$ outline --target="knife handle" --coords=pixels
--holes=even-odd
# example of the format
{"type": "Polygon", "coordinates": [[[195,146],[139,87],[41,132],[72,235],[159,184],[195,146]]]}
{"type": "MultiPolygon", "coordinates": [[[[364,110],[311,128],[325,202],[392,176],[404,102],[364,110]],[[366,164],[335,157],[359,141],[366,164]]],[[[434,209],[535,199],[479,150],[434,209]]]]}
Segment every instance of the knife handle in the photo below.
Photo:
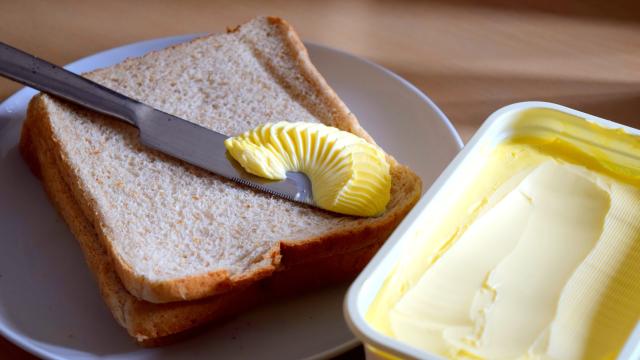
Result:
{"type": "Polygon", "coordinates": [[[110,115],[136,126],[137,114],[147,106],[63,68],[0,42],[0,75],[41,91],[57,96],[104,114],[110,115]]]}

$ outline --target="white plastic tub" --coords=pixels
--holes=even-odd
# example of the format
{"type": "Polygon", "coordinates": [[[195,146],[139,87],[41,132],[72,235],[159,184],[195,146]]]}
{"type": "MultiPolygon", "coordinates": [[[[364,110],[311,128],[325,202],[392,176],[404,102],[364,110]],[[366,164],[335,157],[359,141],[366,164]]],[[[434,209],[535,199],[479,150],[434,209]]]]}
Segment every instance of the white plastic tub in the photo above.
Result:
{"type": "MultiPolygon", "coordinates": [[[[581,118],[606,128],[622,129],[631,134],[640,135],[640,130],[631,128],[559,105],[541,102],[524,102],[507,106],[493,113],[412,210],[373,259],[350,287],[344,305],[346,319],[351,329],[364,344],[368,359],[395,358],[440,359],[439,356],[412,347],[377,331],[365,319],[365,314],[392,270],[401,259],[403,254],[416,245],[416,241],[428,241],[423,237],[416,236],[417,231],[426,228],[424,224],[427,219],[432,223],[437,223],[439,218],[446,216],[448,206],[455,201],[455,197],[482,167],[481,157],[485,156],[499,142],[514,134],[512,125],[525,111],[535,109],[551,109],[581,118]]],[[[640,359],[640,322],[619,355],[618,359],[640,359]]]]}

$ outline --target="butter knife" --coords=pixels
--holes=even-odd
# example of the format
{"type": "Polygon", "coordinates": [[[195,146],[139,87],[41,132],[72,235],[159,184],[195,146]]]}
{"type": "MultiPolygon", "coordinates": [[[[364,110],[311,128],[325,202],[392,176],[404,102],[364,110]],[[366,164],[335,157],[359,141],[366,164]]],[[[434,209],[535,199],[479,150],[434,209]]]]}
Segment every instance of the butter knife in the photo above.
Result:
{"type": "Polygon", "coordinates": [[[310,182],[304,174],[297,172],[287,172],[287,179],[279,181],[272,181],[255,176],[244,171],[240,165],[227,154],[224,141],[228,136],[156,109],[103,86],[58,66],[0,42],[0,75],[33,88],[59,97],[92,110],[117,118],[139,129],[139,137],[142,144],[236,182],[289,200],[314,205],[310,182]]]}

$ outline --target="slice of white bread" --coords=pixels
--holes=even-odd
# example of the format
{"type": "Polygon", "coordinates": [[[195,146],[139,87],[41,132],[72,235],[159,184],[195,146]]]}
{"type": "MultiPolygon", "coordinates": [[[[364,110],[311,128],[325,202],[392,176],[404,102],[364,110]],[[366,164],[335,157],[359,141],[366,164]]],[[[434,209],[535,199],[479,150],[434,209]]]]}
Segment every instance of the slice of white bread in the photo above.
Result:
{"type": "MultiPolygon", "coordinates": [[[[154,303],[199,299],[247,286],[282,269],[314,258],[348,253],[383,241],[419,198],[421,187],[419,177],[390,157],[393,186],[391,200],[385,213],[377,218],[356,218],[336,215],[257,192],[139,145],[137,130],[116,120],[73,106],[47,95],[38,95],[31,102],[26,124],[38,129],[55,161],[55,167],[99,240],[124,287],[137,298],[154,303]]],[[[157,108],[228,135],[236,135],[266,122],[293,121],[321,122],[349,131],[372,141],[353,116],[312,65],[304,47],[291,27],[279,18],[257,18],[225,34],[207,36],[87,74],[88,78],[157,108]]]]}
{"type": "Polygon", "coordinates": [[[198,300],[157,304],[138,299],[126,290],[115,271],[111,257],[100,241],[95,229],[78,204],[56,165],[58,161],[51,145],[51,139],[41,134],[42,130],[37,121],[29,120],[25,125],[20,145],[20,149],[32,170],[43,182],[46,191],[55,206],[68,224],[81,245],[86,261],[97,280],[101,294],[114,317],[139,344],[146,346],[160,345],[177,339],[184,331],[193,329],[208,322],[230,317],[252,306],[284,296],[309,290],[324,285],[345,281],[355,277],[377,250],[383,242],[376,243],[355,251],[316,258],[276,271],[272,276],[248,286],[217,295],[198,300]]]}

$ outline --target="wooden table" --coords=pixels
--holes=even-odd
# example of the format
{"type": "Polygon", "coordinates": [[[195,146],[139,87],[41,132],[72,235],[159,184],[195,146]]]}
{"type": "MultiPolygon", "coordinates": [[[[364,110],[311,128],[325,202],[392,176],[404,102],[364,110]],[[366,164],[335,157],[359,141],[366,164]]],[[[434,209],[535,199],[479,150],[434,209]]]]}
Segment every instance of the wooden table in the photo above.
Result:
{"type": "MultiPolygon", "coordinates": [[[[0,5],[0,40],[59,64],[64,64],[98,51],[141,40],[180,34],[223,31],[226,26],[238,24],[258,14],[277,15],[291,21],[303,39],[345,50],[380,63],[404,77],[428,94],[452,121],[466,141],[486,117],[501,106],[524,100],[541,100],[554,102],[640,128],[640,2],[618,3],[614,1],[588,1],[560,3],[551,0],[514,5],[509,0],[489,0],[479,6],[465,0],[435,2],[407,1],[389,2],[370,0],[296,2],[284,1],[212,1],[184,0],[83,2],[26,0],[10,2],[6,0],[0,5]]],[[[32,358],[21,350],[0,338],[0,358],[32,358]]],[[[4,99],[20,87],[16,84],[0,78],[0,99],[4,99]]],[[[351,358],[361,357],[360,350],[349,354],[351,358]]]]}

